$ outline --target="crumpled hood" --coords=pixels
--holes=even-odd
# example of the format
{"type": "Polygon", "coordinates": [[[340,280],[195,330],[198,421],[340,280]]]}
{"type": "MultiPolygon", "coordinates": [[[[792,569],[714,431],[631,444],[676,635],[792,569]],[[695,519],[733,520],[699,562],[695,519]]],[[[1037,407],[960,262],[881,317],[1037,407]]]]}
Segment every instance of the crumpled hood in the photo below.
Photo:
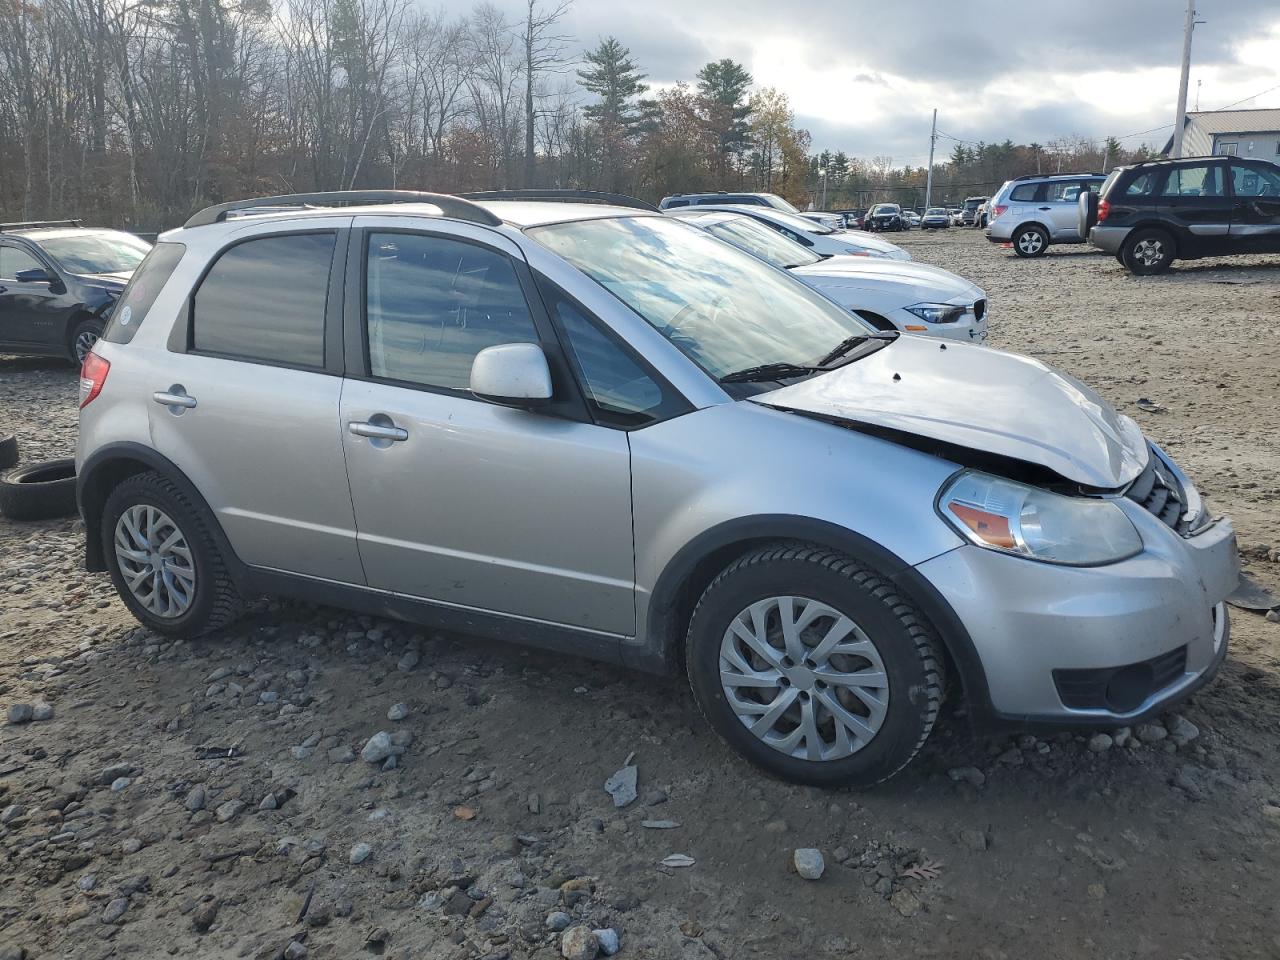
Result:
{"type": "Polygon", "coordinates": [[[1148,448],[1139,428],[1129,417],[1119,414],[1091,389],[1061,371],[1028,357],[961,343],[948,343],[943,350],[936,339],[904,335],[879,351],[823,375],[750,398],[762,404],[901,431],[1046,467],[1068,480],[1096,488],[1115,489],[1132,481],[1147,464],[1148,448]]]}
{"type": "Polygon", "coordinates": [[[969,281],[941,268],[917,262],[850,256],[835,256],[817,263],[793,268],[791,272],[823,291],[848,290],[891,290],[902,297],[904,306],[922,302],[948,302],[954,300],[970,303],[986,296],[982,289],[969,281]]]}

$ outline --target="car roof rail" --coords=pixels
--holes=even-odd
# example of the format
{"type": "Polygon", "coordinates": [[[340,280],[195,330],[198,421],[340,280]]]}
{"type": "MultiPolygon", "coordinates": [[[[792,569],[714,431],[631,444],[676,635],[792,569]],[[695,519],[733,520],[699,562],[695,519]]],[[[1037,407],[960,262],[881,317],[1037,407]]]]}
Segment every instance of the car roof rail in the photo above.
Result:
{"type": "Polygon", "coordinates": [[[183,226],[188,228],[226,221],[228,213],[260,207],[295,207],[304,208],[413,203],[423,203],[438,207],[444,216],[490,226],[496,226],[502,223],[500,218],[476,204],[457,196],[439,193],[397,190],[351,190],[259,197],[217,204],[205,208],[192,215],[183,226]]]}
{"type": "Polygon", "coordinates": [[[461,198],[473,201],[497,201],[501,200],[563,202],[580,202],[604,204],[638,209],[654,212],[662,212],[657,206],[646,201],[623,194],[595,191],[568,189],[550,189],[528,188],[521,189],[482,191],[459,194],[461,198]]]}
{"type": "Polygon", "coordinates": [[[82,220],[48,220],[46,221],[35,221],[0,223],[0,233],[12,230],[55,227],[82,227],[82,220]]]}

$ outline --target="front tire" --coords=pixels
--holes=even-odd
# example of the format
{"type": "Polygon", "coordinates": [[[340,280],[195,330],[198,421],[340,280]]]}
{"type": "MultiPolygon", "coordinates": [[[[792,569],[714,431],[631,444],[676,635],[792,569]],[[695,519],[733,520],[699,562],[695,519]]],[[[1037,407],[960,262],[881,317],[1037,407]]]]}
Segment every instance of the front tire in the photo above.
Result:
{"type": "Polygon", "coordinates": [[[1175,248],[1173,238],[1163,230],[1151,228],[1134,231],[1126,238],[1121,249],[1121,261],[1131,273],[1141,276],[1157,275],[1168,269],[1175,259],[1175,248]]]}
{"type": "Polygon", "coordinates": [[[102,511],[101,532],[111,579],[122,600],[137,620],[156,633],[171,637],[194,638],[215,631],[237,619],[244,605],[211,532],[214,521],[205,509],[191,502],[173,482],[153,471],[130,476],[112,491],[102,511]]]}
{"type": "Polygon", "coordinates": [[[707,587],[690,620],[685,657],[690,683],[702,711],[715,730],[736,751],[771,774],[792,782],[829,786],[866,786],[885,780],[904,767],[919,750],[934,726],[942,700],[945,677],[940,643],[924,618],[883,574],[847,556],[815,545],[788,542],[756,550],[730,565],[707,587]]]}
{"type": "Polygon", "coordinates": [[[1035,225],[1027,225],[1015,232],[1013,244],[1014,251],[1019,257],[1028,258],[1036,258],[1044,255],[1049,245],[1049,237],[1044,229],[1035,225]]]}

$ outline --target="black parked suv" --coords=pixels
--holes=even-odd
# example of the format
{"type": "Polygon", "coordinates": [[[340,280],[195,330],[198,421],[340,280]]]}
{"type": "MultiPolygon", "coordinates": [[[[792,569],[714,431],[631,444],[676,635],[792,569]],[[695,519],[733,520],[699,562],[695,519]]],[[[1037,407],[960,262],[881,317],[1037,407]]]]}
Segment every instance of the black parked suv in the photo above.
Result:
{"type": "Polygon", "coordinates": [[[1080,194],[1078,213],[1082,235],[1087,235],[1090,243],[1114,255],[1132,274],[1149,275],[1165,271],[1175,260],[1254,253],[1280,253],[1280,165],[1260,160],[1216,156],[1145,162],[1113,170],[1098,195],[1080,194]]]}
{"type": "Polygon", "coordinates": [[[78,221],[49,221],[0,224],[0,352],[65,357],[80,363],[101,334],[108,315],[136,267],[152,245],[131,234],[105,229],[81,227],[78,221]]]}
{"type": "Polygon", "coordinates": [[[897,232],[906,229],[906,222],[903,217],[901,208],[898,204],[890,203],[881,203],[873,206],[865,217],[864,228],[870,231],[892,231],[897,232]]]}

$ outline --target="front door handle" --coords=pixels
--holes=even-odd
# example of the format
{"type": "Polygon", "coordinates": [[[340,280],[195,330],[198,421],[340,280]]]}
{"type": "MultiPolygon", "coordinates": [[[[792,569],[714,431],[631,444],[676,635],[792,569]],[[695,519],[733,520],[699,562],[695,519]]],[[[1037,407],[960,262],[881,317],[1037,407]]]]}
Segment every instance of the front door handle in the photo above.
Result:
{"type": "Polygon", "coordinates": [[[177,412],[182,409],[189,409],[197,407],[197,399],[185,393],[185,391],[179,384],[166,391],[158,391],[153,394],[152,401],[169,408],[171,412],[177,412]]]}
{"type": "Polygon", "coordinates": [[[348,422],[348,429],[351,434],[376,440],[400,442],[408,439],[408,431],[389,422],[385,423],[367,422],[348,422]]]}
{"type": "Polygon", "coordinates": [[[1038,208],[1041,211],[1048,211],[1052,209],[1050,206],[1042,206],[1038,208]]]}

